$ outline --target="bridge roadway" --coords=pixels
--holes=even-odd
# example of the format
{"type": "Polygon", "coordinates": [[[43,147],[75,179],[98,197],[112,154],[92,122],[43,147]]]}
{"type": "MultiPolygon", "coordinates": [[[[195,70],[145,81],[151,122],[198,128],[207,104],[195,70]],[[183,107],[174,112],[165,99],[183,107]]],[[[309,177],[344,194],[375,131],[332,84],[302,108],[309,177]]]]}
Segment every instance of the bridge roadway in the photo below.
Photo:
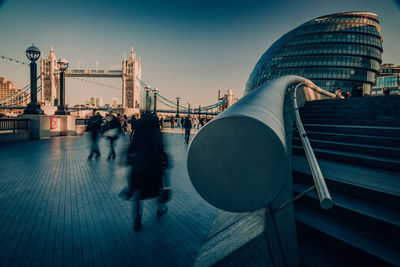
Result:
{"type": "Polygon", "coordinates": [[[100,141],[102,159],[87,161],[89,150],[89,142],[87,136],[73,137],[57,137],[46,140],[32,140],[3,144],[0,147],[0,266],[169,266],[191,266],[217,210],[208,204],[196,193],[189,180],[186,168],[186,147],[181,129],[169,130],[164,135],[169,155],[173,165],[169,172],[174,193],[169,205],[169,212],[159,219],[152,202],[147,200],[144,206],[143,227],[141,231],[134,233],[131,212],[131,203],[120,199],[117,194],[124,187],[128,169],[121,166],[119,160],[128,141],[127,136],[122,136],[117,143],[117,159],[114,163],[106,161],[108,147],[105,138],[100,141]]]}

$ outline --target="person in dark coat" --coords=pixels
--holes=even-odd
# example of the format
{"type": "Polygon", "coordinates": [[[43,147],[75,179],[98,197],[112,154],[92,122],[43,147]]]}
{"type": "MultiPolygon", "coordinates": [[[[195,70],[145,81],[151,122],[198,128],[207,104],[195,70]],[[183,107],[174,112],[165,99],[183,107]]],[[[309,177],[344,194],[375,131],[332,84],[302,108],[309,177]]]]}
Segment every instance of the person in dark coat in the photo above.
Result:
{"type": "Polygon", "coordinates": [[[93,110],[93,116],[89,118],[86,130],[91,133],[90,134],[91,141],[92,141],[90,153],[88,157],[90,161],[95,153],[96,154],[95,158],[97,159],[101,156],[100,151],[98,144],[98,137],[102,127],[103,119],[99,113],[96,114],[96,110],[93,110]]]}
{"type": "Polygon", "coordinates": [[[174,129],[175,122],[175,118],[173,115],[171,118],[170,125],[171,123],[171,128],[174,129]]]}
{"type": "MultiPolygon", "coordinates": [[[[165,152],[161,133],[157,116],[146,112],[136,123],[135,132],[130,146],[128,150],[128,158],[132,168],[128,187],[133,196],[133,207],[134,229],[136,231],[140,230],[142,226],[141,222],[143,211],[143,207],[142,200],[154,198],[158,197],[164,183],[164,172],[168,166],[168,158],[165,152]]],[[[162,204],[158,202],[157,209],[157,215],[162,216],[167,210],[166,204],[162,204]]]]}
{"type": "Polygon", "coordinates": [[[118,138],[120,133],[121,133],[121,121],[110,112],[106,118],[106,129],[107,131],[103,134],[109,139],[110,145],[110,151],[107,160],[115,159],[116,155],[114,147],[115,146],[115,142],[118,138]]]}
{"type": "Polygon", "coordinates": [[[131,130],[130,139],[132,139],[134,132],[136,124],[136,117],[137,116],[133,115],[130,120],[131,130]]]}
{"type": "Polygon", "coordinates": [[[191,118],[190,116],[187,116],[184,121],[183,124],[184,129],[185,127],[185,143],[188,144],[190,136],[190,132],[192,127],[191,118]]]}

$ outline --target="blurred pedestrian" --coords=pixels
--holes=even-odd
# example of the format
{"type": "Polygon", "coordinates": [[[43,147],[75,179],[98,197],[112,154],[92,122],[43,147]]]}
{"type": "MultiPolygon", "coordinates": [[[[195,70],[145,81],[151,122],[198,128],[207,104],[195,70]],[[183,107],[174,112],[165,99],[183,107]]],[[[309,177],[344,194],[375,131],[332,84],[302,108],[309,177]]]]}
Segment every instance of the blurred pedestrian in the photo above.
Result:
{"type": "Polygon", "coordinates": [[[341,88],[338,88],[338,90],[337,88],[335,92],[336,98],[343,98],[343,94],[342,96],[343,93],[341,88]]]}
{"type": "Polygon", "coordinates": [[[121,121],[110,112],[109,112],[106,118],[106,130],[104,134],[104,135],[109,141],[110,147],[110,151],[108,155],[107,160],[110,160],[115,159],[116,155],[114,145],[115,147],[115,142],[118,138],[121,131],[121,121]]]}
{"type": "Polygon", "coordinates": [[[163,130],[164,124],[164,118],[161,116],[160,115],[159,122],[159,126],[161,129],[162,130],[163,130]]]}
{"type": "Polygon", "coordinates": [[[127,118],[126,114],[123,115],[122,128],[122,132],[124,135],[127,131],[128,122],[128,118],[127,118]]]}
{"type": "Polygon", "coordinates": [[[130,122],[131,128],[130,140],[131,139],[132,139],[134,132],[136,124],[136,120],[137,120],[135,115],[134,114],[131,118],[130,122]]]}
{"type": "Polygon", "coordinates": [[[186,117],[183,123],[183,126],[185,130],[185,143],[188,144],[190,137],[190,133],[192,126],[191,119],[190,115],[186,117]]]}
{"type": "Polygon", "coordinates": [[[99,113],[96,114],[96,110],[93,110],[93,116],[88,119],[86,130],[90,133],[90,137],[92,142],[90,150],[90,155],[89,153],[88,159],[91,160],[94,154],[96,154],[95,158],[98,159],[101,155],[100,150],[98,144],[98,137],[102,127],[103,119],[99,113]]]}
{"type": "Polygon", "coordinates": [[[205,123],[205,119],[206,118],[202,117],[200,119],[200,126],[203,127],[205,123]]]}
{"type": "Polygon", "coordinates": [[[142,226],[143,207],[142,200],[154,198],[157,203],[157,216],[162,216],[167,210],[166,202],[157,200],[162,189],[167,183],[165,180],[165,171],[168,166],[168,157],[164,150],[164,146],[157,116],[146,111],[136,123],[135,132],[130,146],[128,150],[128,158],[132,168],[128,188],[133,197],[133,209],[134,231],[140,230],[142,226]]]}
{"type": "Polygon", "coordinates": [[[175,117],[173,116],[169,119],[171,119],[170,124],[171,124],[171,128],[174,129],[175,121],[175,117]]]}
{"type": "Polygon", "coordinates": [[[363,95],[363,89],[361,84],[358,84],[354,86],[352,90],[351,95],[353,97],[362,97],[363,95]]]}
{"type": "Polygon", "coordinates": [[[182,115],[181,119],[180,123],[181,121],[182,133],[184,129],[184,123],[185,119],[182,115]]]}

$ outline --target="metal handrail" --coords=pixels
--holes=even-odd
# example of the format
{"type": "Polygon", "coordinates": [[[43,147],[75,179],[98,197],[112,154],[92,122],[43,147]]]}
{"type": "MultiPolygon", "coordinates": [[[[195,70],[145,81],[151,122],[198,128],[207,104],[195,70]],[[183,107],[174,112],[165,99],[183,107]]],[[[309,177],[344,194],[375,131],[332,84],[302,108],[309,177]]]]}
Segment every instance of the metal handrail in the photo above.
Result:
{"type": "MultiPolygon", "coordinates": [[[[324,209],[329,209],[333,207],[333,202],[318,163],[310,143],[306,132],[303,126],[298,109],[297,97],[296,96],[298,87],[302,85],[306,85],[311,87],[310,84],[303,83],[299,83],[295,88],[293,94],[293,103],[294,107],[296,124],[299,132],[300,137],[307,159],[311,172],[318,195],[320,202],[321,207],[324,209]]],[[[329,96],[334,95],[316,86],[313,90],[319,93],[329,96]]]]}

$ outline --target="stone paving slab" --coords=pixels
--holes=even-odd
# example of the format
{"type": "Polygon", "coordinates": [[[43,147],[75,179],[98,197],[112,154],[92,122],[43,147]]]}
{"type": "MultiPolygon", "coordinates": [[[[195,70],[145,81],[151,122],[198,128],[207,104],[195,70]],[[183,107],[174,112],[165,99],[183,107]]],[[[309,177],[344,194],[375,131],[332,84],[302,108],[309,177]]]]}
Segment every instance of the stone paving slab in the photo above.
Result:
{"type": "Polygon", "coordinates": [[[108,150],[108,144],[104,138],[100,143],[102,159],[88,161],[89,145],[88,136],[72,137],[58,137],[46,140],[32,140],[1,144],[0,149],[0,266],[192,266],[198,252],[216,213],[216,209],[208,204],[196,193],[189,180],[186,168],[186,147],[181,130],[164,132],[167,150],[173,166],[169,171],[171,185],[174,191],[168,213],[159,219],[156,215],[156,209],[151,200],[145,201],[142,231],[134,232],[131,211],[131,202],[121,200],[118,196],[119,191],[125,186],[129,169],[123,166],[120,162],[128,141],[128,136],[122,136],[117,143],[117,160],[111,162],[105,161],[108,150]]]}

